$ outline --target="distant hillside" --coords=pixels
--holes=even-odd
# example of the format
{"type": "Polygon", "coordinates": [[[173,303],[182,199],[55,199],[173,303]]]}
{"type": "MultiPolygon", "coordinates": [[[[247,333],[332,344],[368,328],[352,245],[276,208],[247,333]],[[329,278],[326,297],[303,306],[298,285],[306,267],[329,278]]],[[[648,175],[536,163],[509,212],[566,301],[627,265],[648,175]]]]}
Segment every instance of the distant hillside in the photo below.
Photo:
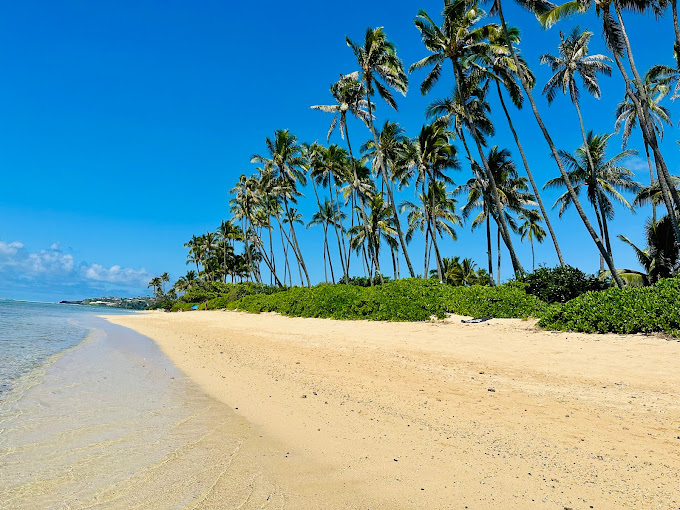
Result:
{"type": "Polygon", "coordinates": [[[143,310],[148,309],[150,305],[154,303],[155,299],[151,297],[122,298],[118,297],[102,297],[98,298],[88,298],[80,301],[64,300],[59,302],[63,304],[71,304],[106,307],[112,307],[126,309],[143,310]]]}

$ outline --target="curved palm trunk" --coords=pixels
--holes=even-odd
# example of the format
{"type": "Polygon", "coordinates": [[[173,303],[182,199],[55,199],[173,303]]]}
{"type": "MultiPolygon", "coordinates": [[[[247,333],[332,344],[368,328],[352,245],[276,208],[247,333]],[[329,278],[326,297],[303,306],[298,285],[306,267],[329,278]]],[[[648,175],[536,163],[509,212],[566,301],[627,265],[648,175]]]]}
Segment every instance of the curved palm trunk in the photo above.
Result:
{"type": "MultiPolygon", "coordinates": [[[[307,282],[307,286],[310,287],[311,283],[306,266],[303,259],[302,254],[300,250],[295,231],[294,226],[294,221],[291,215],[289,208],[287,200],[284,195],[284,204],[286,211],[290,224],[290,229],[292,241],[291,246],[297,259],[299,265],[304,272],[307,282]]],[[[301,273],[301,285],[304,285],[303,279],[301,273]]]]}
{"type": "MultiPolygon", "coordinates": [[[[458,63],[457,59],[451,59],[456,80],[456,85],[461,101],[462,108],[472,136],[474,140],[490,185],[493,199],[496,205],[497,211],[502,211],[500,199],[495,180],[484,155],[482,145],[465,102],[465,97],[462,91],[463,75],[458,63]]],[[[510,254],[514,271],[520,274],[524,273],[521,263],[517,257],[513,247],[506,221],[502,214],[498,214],[498,221],[501,228],[501,234],[510,254]]]]}
{"type": "MultiPolygon", "coordinates": [[[[668,186],[672,181],[667,166],[658,146],[658,142],[653,128],[653,124],[646,108],[642,108],[642,104],[648,104],[648,97],[644,87],[644,83],[636,67],[630,43],[623,20],[620,8],[618,4],[614,1],[614,7],[620,27],[622,37],[626,47],[629,63],[639,92],[642,100],[635,103],[638,110],[639,118],[645,120],[645,127],[642,134],[646,136],[654,154],[660,181],[663,191],[663,185],[661,175],[666,182],[668,191],[672,200],[665,204],[670,205],[673,210],[673,202],[676,207],[680,208],[680,197],[674,186],[668,186]]],[[[680,244],[680,230],[677,226],[677,222],[674,211],[668,210],[670,217],[673,221],[676,238],[676,244],[680,244]]],[[[626,81],[627,77],[622,66],[619,66],[626,81]]],[[[627,83],[627,93],[630,88],[629,84],[627,83]]]]}
{"type": "MultiPolygon", "coordinates": [[[[366,241],[370,244],[373,242],[367,225],[369,225],[366,211],[366,207],[364,194],[357,189],[357,193],[360,203],[360,212],[364,226],[366,238],[366,241]]],[[[347,127],[345,127],[345,131],[352,169],[353,174],[354,184],[358,185],[358,176],[356,170],[356,168],[347,127]]],[[[383,279],[377,255],[377,250],[370,250],[374,264],[381,283],[383,283],[383,279]]],[[[373,286],[373,281],[371,278],[371,286],[373,286]]]]}
{"type": "MultiPolygon", "coordinates": [[[[595,171],[595,167],[585,131],[582,115],[578,101],[572,90],[571,98],[578,115],[585,150],[590,168],[590,172],[591,178],[597,187],[597,177],[595,171]]],[[[605,222],[606,221],[599,197],[596,197],[596,204],[594,204],[596,215],[600,224],[600,234],[604,239],[605,243],[605,247],[613,263],[613,256],[608,237],[608,233],[605,222]],[[600,211],[598,215],[598,207],[600,211]]],[[[601,264],[600,273],[604,272],[604,259],[601,254],[601,264]]]]}
{"type": "Polygon", "coordinates": [[[500,227],[499,229],[497,225],[497,275],[496,277],[497,281],[497,285],[501,285],[501,242],[500,227]]]}
{"type": "MultiPolygon", "coordinates": [[[[429,262],[428,258],[429,240],[429,228],[426,226],[425,237],[424,258],[424,269],[423,278],[426,279],[428,278],[429,262]]],[[[425,218],[426,225],[428,220],[425,218]]]]}
{"type": "MultiPolygon", "coordinates": [[[[650,174],[650,188],[654,183],[654,175],[653,168],[649,152],[649,148],[645,140],[643,140],[648,165],[650,174]]],[[[656,205],[653,199],[652,201],[653,223],[656,223],[656,205]]]]}
{"type": "Polygon", "coordinates": [[[580,217],[589,233],[599,250],[603,255],[613,277],[619,288],[623,288],[624,284],[617,272],[613,262],[587,217],[574,190],[573,186],[565,169],[561,162],[556,148],[545,126],[539,113],[523,72],[519,61],[507,31],[507,27],[503,13],[502,6],[502,0],[496,0],[497,11],[501,21],[506,43],[515,63],[520,80],[530,102],[532,110],[546,141],[557,164],[571,198],[580,217]]]}
{"type": "Polygon", "coordinates": [[[401,246],[409,271],[411,277],[415,277],[415,275],[410,258],[408,254],[407,247],[401,227],[400,220],[397,211],[390,179],[388,177],[385,167],[376,131],[375,130],[372,119],[370,98],[367,93],[369,116],[369,128],[373,136],[378,164],[383,180],[384,185],[387,189],[389,201],[392,207],[393,217],[401,246]]]}
{"type": "Polygon", "coordinates": [[[486,199],[485,201],[484,208],[486,212],[486,225],[487,247],[487,252],[489,275],[489,279],[491,286],[494,286],[493,269],[492,242],[491,244],[490,216],[486,203],[486,199]]]}
{"type": "Polygon", "coordinates": [[[648,147],[652,148],[657,175],[664,203],[672,223],[676,244],[680,242],[680,228],[677,221],[673,205],[673,201],[667,183],[663,169],[662,160],[659,159],[660,154],[657,145],[655,150],[656,136],[652,126],[650,132],[650,121],[638,97],[633,93],[630,79],[627,73],[619,55],[613,51],[615,61],[624,79],[627,94],[635,104],[640,126],[643,136],[643,141],[648,147]]]}
{"type": "MultiPolygon", "coordinates": [[[[342,248],[341,245],[340,235],[338,231],[338,224],[334,221],[333,223],[336,236],[338,240],[338,245],[343,273],[343,274],[347,280],[349,277],[349,255],[346,255],[346,251],[344,235],[342,237],[342,248]]],[[[339,198],[339,192],[338,192],[336,180],[332,174],[331,175],[332,182],[331,183],[333,189],[331,192],[331,201],[333,204],[333,193],[335,193],[335,200],[337,216],[337,220],[339,223],[340,229],[344,234],[344,228],[342,222],[339,198]]]]}
{"type": "MultiPolygon", "coordinates": [[[[561,266],[564,267],[565,265],[559,245],[553,228],[546,211],[541,197],[539,191],[529,167],[526,157],[506,106],[503,97],[499,82],[496,80],[497,91],[502,108],[505,114],[510,129],[512,133],[521,156],[522,160],[540,209],[542,216],[545,221],[549,231],[561,266]]],[[[532,270],[535,270],[535,266],[532,266],[532,270]]],[[[533,253],[533,243],[532,245],[532,255],[533,253]]]]}

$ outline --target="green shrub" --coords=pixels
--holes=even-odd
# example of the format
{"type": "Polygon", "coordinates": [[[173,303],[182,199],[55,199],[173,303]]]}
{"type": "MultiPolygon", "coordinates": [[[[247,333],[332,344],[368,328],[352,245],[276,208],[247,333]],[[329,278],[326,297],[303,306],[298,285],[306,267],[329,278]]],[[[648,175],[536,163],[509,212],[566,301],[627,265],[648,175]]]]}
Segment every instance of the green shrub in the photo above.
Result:
{"type": "Polygon", "coordinates": [[[180,310],[187,311],[192,310],[190,309],[198,303],[187,303],[178,302],[174,303],[171,309],[172,313],[180,310]]]}
{"type": "Polygon", "coordinates": [[[324,285],[311,288],[293,288],[271,295],[252,295],[246,296],[229,307],[252,312],[275,311],[289,316],[400,321],[425,321],[434,316],[442,319],[449,313],[476,316],[503,317],[527,317],[540,315],[550,307],[533,296],[529,296],[521,289],[510,287],[454,287],[429,280],[410,279],[386,282],[381,286],[363,287],[351,285],[324,285]]]}
{"type": "Polygon", "coordinates": [[[680,335],[680,278],[661,280],[651,287],[623,289],[613,288],[600,292],[588,292],[560,307],[549,310],[539,322],[539,326],[549,329],[576,331],[591,333],[640,333],[663,332],[676,336],[680,335]]]}
{"type": "Polygon", "coordinates": [[[587,275],[576,268],[569,266],[558,266],[554,268],[541,267],[532,273],[522,277],[519,281],[526,284],[526,293],[536,296],[543,301],[550,303],[564,303],[587,292],[604,290],[610,287],[610,282],[591,275],[587,275]]]}

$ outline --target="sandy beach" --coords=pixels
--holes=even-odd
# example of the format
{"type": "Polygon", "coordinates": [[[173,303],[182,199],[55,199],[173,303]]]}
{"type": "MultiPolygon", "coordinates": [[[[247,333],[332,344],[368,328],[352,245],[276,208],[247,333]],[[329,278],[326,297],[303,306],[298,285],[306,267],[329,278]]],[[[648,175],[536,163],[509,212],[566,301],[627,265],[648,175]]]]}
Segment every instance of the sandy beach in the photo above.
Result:
{"type": "MultiPolygon", "coordinates": [[[[460,317],[429,323],[386,323],[287,318],[272,314],[251,315],[237,312],[210,311],[172,314],[156,313],[107,317],[110,321],[133,329],[154,339],[172,362],[210,395],[230,407],[248,426],[249,433],[271,446],[266,455],[251,459],[250,469],[264,474],[279,496],[277,501],[244,500],[241,507],[284,506],[291,508],[572,508],[680,508],[680,342],[653,336],[589,335],[539,331],[532,321],[495,319],[481,324],[460,324],[460,317]]],[[[218,482],[211,497],[220,501],[218,482]]],[[[232,424],[244,434],[242,422],[232,424]]]]}

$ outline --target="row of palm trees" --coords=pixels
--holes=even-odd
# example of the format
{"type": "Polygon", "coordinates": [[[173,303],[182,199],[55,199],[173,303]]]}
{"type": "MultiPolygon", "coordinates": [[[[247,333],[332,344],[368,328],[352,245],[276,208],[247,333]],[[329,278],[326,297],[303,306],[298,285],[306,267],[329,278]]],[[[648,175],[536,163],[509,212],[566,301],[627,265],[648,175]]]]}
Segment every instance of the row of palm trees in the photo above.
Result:
{"type": "MultiPolygon", "coordinates": [[[[357,264],[372,281],[387,273],[384,253],[389,252],[394,278],[400,278],[402,257],[409,276],[428,275],[432,264],[440,281],[447,278],[441,242],[445,239],[456,240],[456,228],[472,217],[471,228],[486,228],[489,284],[500,280],[501,244],[507,249],[515,274],[525,271],[513,246],[513,233],[532,244],[532,264],[535,268],[534,241],[541,242],[549,235],[561,265],[565,263],[558,240],[513,121],[509,106],[522,109],[526,97],[560,174],[543,186],[565,189],[556,202],[560,216],[573,205],[600,254],[600,270],[609,272],[618,286],[625,285],[614,264],[609,229],[616,202],[631,210],[635,204],[653,203],[652,227],[662,220],[672,234],[670,249],[677,251],[680,230],[677,219],[680,203],[677,185],[659,148],[664,123],[670,123],[670,113],[660,102],[679,86],[680,56],[674,66],[655,65],[643,78],[638,71],[624,23],[625,10],[649,11],[658,16],[668,4],[657,1],[608,0],[594,4],[589,0],[575,0],[557,6],[548,2],[523,2],[546,28],[566,17],[587,12],[594,7],[601,21],[609,55],[588,53],[593,33],[576,27],[569,34],[561,34],[556,54],[542,54],[540,62],[550,67],[552,75],[542,90],[550,104],[560,91],[571,99],[584,143],[573,154],[557,148],[539,112],[533,94],[536,79],[519,51],[520,31],[506,24],[501,0],[494,0],[491,9],[501,23],[491,22],[476,0],[445,0],[439,24],[421,9],[414,20],[427,54],[408,70],[428,69],[419,91],[426,96],[450,66],[453,89],[450,97],[434,100],[424,112],[429,122],[411,139],[397,123],[385,122],[377,128],[376,95],[396,111],[395,93],[407,94],[408,74],[383,28],[367,29],[362,43],[346,40],[356,59],[357,71],[341,76],[329,89],[334,102],[310,107],[332,115],[326,142],[337,129],[345,146],[301,143],[289,130],[281,129],[265,140],[266,152],[251,156],[257,170],[250,176],[242,175],[231,191],[231,218],[218,231],[188,241],[189,260],[203,278],[212,281],[241,278],[263,281],[261,267],[264,262],[271,284],[292,285],[294,276],[304,286],[312,283],[297,231],[304,224],[298,203],[305,189],[312,188],[317,209],[306,226],[321,226],[325,281],[348,280],[357,264]],[[600,98],[599,75],[611,76],[615,63],[625,83],[625,95],[616,112],[616,130],[623,128],[624,149],[635,128],[640,130],[650,172],[650,187],[642,188],[624,162],[637,151],[627,149],[608,159],[607,154],[612,135],[589,132],[580,105],[579,79],[588,93],[600,98]],[[492,94],[497,98],[520,155],[525,176],[521,175],[508,149],[489,144],[496,131],[489,101],[492,94]],[[348,117],[358,119],[368,129],[368,142],[352,146],[348,117]],[[424,236],[423,273],[418,272],[408,246],[416,234],[424,236]],[[467,167],[472,177],[456,187],[450,172],[467,167]],[[398,192],[411,187],[416,199],[397,201],[398,192]],[[496,268],[492,256],[491,220],[496,226],[496,268]],[[585,196],[597,223],[593,226],[580,200],[585,196]],[[234,241],[243,242],[243,253],[236,256],[234,241]],[[657,221],[657,206],[665,207],[665,216],[657,221]],[[632,204],[623,193],[638,193],[632,204]],[[464,166],[454,141],[462,145],[464,166]]],[[[680,37],[674,17],[677,50],[680,37]]]]}

